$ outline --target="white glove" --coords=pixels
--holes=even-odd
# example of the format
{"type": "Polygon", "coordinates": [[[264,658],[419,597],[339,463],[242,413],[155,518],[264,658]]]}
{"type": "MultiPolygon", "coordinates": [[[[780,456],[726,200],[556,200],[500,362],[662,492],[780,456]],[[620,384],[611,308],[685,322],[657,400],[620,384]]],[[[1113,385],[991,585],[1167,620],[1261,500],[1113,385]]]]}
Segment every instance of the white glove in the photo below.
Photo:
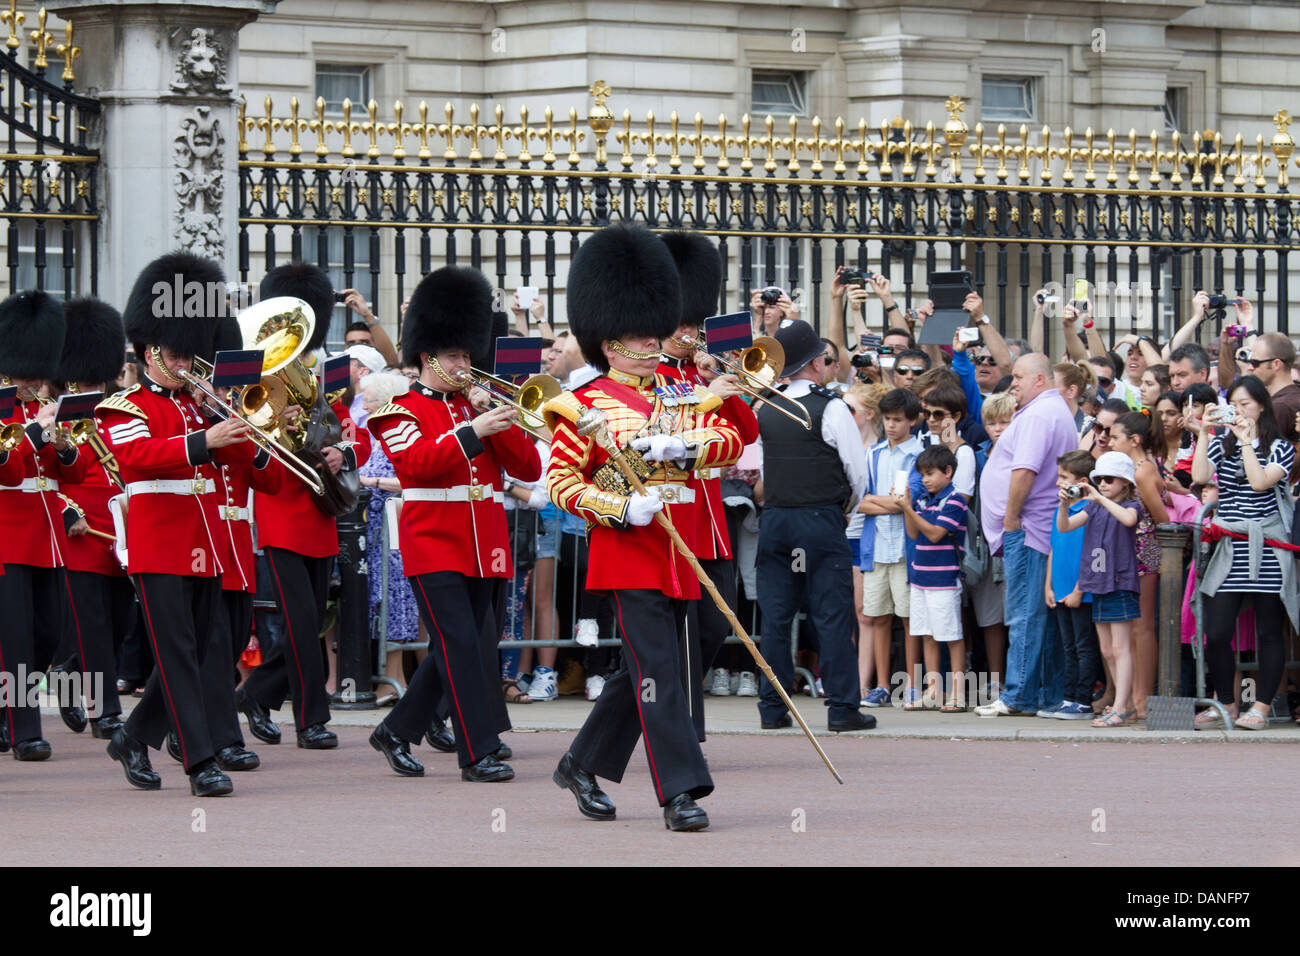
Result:
{"type": "Polygon", "coordinates": [[[545,486],[539,486],[532,489],[526,506],[529,510],[538,511],[543,510],[550,502],[545,486]]]}
{"type": "Polygon", "coordinates": [[[630,497],[626,520],[632,526],[644,526],[649,524],[657,513],[663,509],[664,503],[660,500],[657,488],[648,488],[646,494],[633,493],[630,497]]]}
{"type": "Polygon", "coordinates": [[[631,447],[641,453],[643,458],[648,461],[659,461],[684,460],[687,453],[686,444],[681,435],[657,434],[637,438],[632,441],[631,447]]]}

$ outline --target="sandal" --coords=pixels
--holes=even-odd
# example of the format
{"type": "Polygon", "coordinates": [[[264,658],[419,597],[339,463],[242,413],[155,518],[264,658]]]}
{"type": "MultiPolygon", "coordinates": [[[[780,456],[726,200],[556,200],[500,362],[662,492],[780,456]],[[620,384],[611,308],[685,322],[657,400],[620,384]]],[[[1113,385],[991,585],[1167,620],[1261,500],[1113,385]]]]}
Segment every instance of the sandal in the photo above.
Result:
{"type": "Polygon", "coordinates": [[[923,708],[929,710],[940,709],[940,694],[937,688],[931,687],[922,694],[922,704],[923,708]]]}
{"type": "Polygon", "coordinates": [[[1133,718],[1135,714],[1134,710],[1122,713],[1113,708],[1109,708],[1102,716],[1095,718],[1092,722],[1092,726],[1100,728],[1112,728],[1125,726],[1129,720],[1133,718]]]}
{"type": "Polygon", "coordinates": [[[1214,729],[1223,727],[1223,721],[1222,716],[1217,707],[1210,707],[1197,714],[1194,720],[1194,729],[1214,729]]]}
{"type": "Polygon", "coordinates": [[[956,697],[946,699],[940,710],[941,713],[961,713],[965,712],[969,709],[963,702],[959,702],[956,697]]]}
{"type": "Polygon", "coordinates": [[[1252,709],[1246,714],[1237,718],[1235,722],[1235,728],[1245,730],[1263,730],[1267,728],[1269,723],[1269,716],[1256,710],[1252,709]]]}
{"type": "Polygon", "coordinates": [[[517,681],[503,681],[503,688],[505,699],[508,704],[529,704],[534,702],[527,694],[519,689],[517,681]]]}

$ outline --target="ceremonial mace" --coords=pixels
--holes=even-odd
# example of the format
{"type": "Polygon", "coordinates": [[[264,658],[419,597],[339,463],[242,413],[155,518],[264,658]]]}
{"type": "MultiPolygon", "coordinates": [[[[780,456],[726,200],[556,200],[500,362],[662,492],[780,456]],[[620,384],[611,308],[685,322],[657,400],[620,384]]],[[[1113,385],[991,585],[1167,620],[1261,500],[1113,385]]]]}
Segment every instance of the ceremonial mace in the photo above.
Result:
{"type": "MultiPolygon", "coordinates": [[[[833,776],[840,784],[844,782],[797,709],[748,634],[675,528],[665,511],[660,510],[654,517],[668,534],[676,549],[690,565],[702,586],[709,594],[718,608],[728,620],[760,669],[778,693],[833,776]]],[[[584,437],[593,437],[606,452],[635,491],[643,496],[647,493],[645,487],[626,460],[606,427],[606,413],[599,408],[586,407],[576,422],[578,434],[584,437]]]]}

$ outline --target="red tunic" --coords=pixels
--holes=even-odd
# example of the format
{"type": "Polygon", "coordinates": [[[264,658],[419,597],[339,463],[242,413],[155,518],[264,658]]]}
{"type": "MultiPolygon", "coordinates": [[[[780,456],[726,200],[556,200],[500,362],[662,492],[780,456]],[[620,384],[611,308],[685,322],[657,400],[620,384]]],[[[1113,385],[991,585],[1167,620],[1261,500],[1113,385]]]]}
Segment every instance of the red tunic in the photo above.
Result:
{"type": "Polygon", "coordinates": [[[96,410],[102,436],[115,456],[130,497],[127,521],[128,572],[211,577],[223,573],[222,553],[215,487],[220,478],[218,463],[247,461],[252,455],[252,443],[242,442],[210,452],[206,446],[206,422],[189,392],[170,390],[146,378],[144,383],[104,400],[96,410]],[[159,493],[131,488],[134,482],[174,481],[201,490],[198,494],[159,493]],[[210,492],[202,482],[212,482],[210,492]]]}
{"type": "Polygon", "coordinates": [[[221,479],[217,486],[218,515],[223,555],[223,590],[256,592],[255,554],[251,523],[252,489],[272,496],[282,487],[282,468],[272,466],[271,456],[265,451],[257,450],[252,460],[241,464],[225,464],[220,467],[221,479]]]}
{"type": "Polygon", "coordinates": [[[398,531],[405,576],[455,570],[469,577],[508,578],[514,574],[504,508],[502,469],[521,481],[536,481],[541,475],[540,458],[529,434],[515,427],[480,440],[470,424],[477,413],[462,392],[442,393],[417,382],[410,391],[371,414],[367,426],[382,444],[404,492],[398,531]],[[434,488],[463,500],[419,500],[419,493],[434,488]]]}
{"type": "MultiPolygon", "coordinates": [[[[257,520],[257,548],[274,547],[289,550],[306,557],[330,557],[338,554],[337,520],[320,510],[313,500],[315,495],[305,483],[287,472],[286,467],[276,462],[272,467],[281,473],[281,489],[278,494],[270,495],[255,489],[254,504],[257,520]]],[[[347,409],[340,403],[335,403],[332,407],[341,424],[344,437],[335,447],[344,453],[344,470],[355,470],[368,459],[370,452],[370,435],[363,429],[357,429],[347,409]]]]}
{"type": "MultiPolygon", "coordinates": [[[[81,482],[63,484],[60,491],[83,511],[87,525],[94,530],[113,535],[115,530],[108,506],[109,499],[121,493],[122,489],[112,479],[89,442],[80,447],[80,457],[86,461],[86,474],[81,482]]],[[[115,556],[113,543],[89,534],[69,536],[65,557],[68,570],[93,573],[111,577],[124,577],[126,572],[115,556]]]]}
{"type": "Polygon", "coordinates": [[[58,497],[58,486],[63,482],[75,482],[84,479],[85,466],[74,445],[65,449],[61,458],[52,444],[46,444],[41,437],[41,427],[34,421],[40,406],[39,401],[15,402],[11,417],[0,421],[0,425],[15,422],[26,424],[26,438],[6,456],[6,475],[0,488],[0,563],[14,563],[46,568],[64,566],[67,543],[63,516],[64,504],[58,497]],[[21,491],[24,481],[46,486],[43,490],[21,491]]]}
{"type": "MultiPolygon", "coordinates": [[[[588,521],[590,551],[587,582],[588,589],[653,589],[678,599],[699,599],[700,585],[688,563],[677,553],[666,531],[655,521],[640,527],[626,525],[627,496],[599,490],[591,478],[609,458],[592,437],[580,437],[571,421],[557,417],[547,475],[548,493],[557,506],[588,521]]],[[[743,447],[738,428],[708,409],[717,402],[666,409],[651,390],[666,378],[644,379],[612,371],[573,392],[581,404],[603,409],[607,414],[606,426],[617,445],[624,449],[645,427],[648,419],[657,421],[665,414],[674,419],[679,432],[687,444],[688,458],[685,471],[671,462],[653,463],[646,486],[684,486],[693,470],[731,464],[740,456],[743,447]]],[[[692,537],[694,510],[682,504],[668,504],[666,510],[689,547],[692,537]]]]}
{"type": "MultiPolygon", "coordinates": [[[[688,486],[696,489],[694,540],[692,546],[696,556],[702,559],[731,559],[732,555],[721,491],[721,468],[696,469],[688,486]]],[[[759,438],[759,429],[755,413],[740,396],[733,396],[724,400],[716,415],[737,427],[743,447],[751,444],[759,438]]],[[[704,387],[708,385],[695,364],[693,355],[682,360],[663,355],[657,373],[671,380],[687,382],[704,387]]]]}

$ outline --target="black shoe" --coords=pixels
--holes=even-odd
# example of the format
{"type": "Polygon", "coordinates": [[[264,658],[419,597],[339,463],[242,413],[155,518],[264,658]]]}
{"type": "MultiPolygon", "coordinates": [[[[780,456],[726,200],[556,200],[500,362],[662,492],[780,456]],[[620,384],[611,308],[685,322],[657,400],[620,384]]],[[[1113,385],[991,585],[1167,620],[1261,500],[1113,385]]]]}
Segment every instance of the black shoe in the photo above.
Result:
{"type": "Polygon", "coordinates": [[[297,744],[299,748],[319,750],[332,749],[336,748],[338,744],[337,735],[327,729],[323,723],[317,723],[297,732],[297,744]]]}
{"type": "Polygon", "coordinates": [[[828,717],[828,729],[833,732],[843,732],[874,729],[877,725],[877,721],[874,715],[855,712],[850,712],[839,718],[828,717]]]}
{"type": "Polygon", "coordinates": [[[75,705],[59,706],[59,713],[65,725],[74,733],[83,733],[87,726],[87,717],[83,708],[75,705]]]}
{"type": "Polygon", "coordinates": [[[166,737],[165,746],[166,752],[177,762],[183,764],[184,762],[178,735],[175,731],[169,731],[166,737]]]}
{"type": "Polygon", "coordinates": [[[111,740],[116,731],[123,726],[124,722],[119,714],[113,714],[91,721],[91,734],[93,738],[98,739],[111,740]]]}
{"type": "Polygon", "coordinates": [[[409,743],[399,738],[381,723],[370,736],[369,741],[372,747],[384,754],[391,769],[399,775],[410,777],[419,777],[424,775],[424,766],[410,754],[409,743]]]}
{"type": "Polygon", "coordinates": [[[18,761],[35,762],[47,760],[51,755],[51,747],[48,741],[41,738],[35,738],[16,743],[13,747],[14,756],[18,761]]]}
{"type": "Polygon", "coordinates": [[[127,734],[126,727],[117,729],[107,748],[108,755],[122,764],[126,778],[130,784],[141,789],[156,790],[161,788],[161,779],[151,766],[146,745],[127,734]]]}
{"type": "Polygon", "coordinates": [[[494,755],[490,755],[462,769],[462,779],[466,781],[479,782],[504,782],[514,778],[514,771],[509,765],[500,761],[494,755]]]}
{"type": "Polygon", "coordinates": [[[232,772],[250,771],[256,769],[260,766],[260,759],[257,754],[238,745],[231,745],[218,750],[215,755],[216,764],[221,771],[232,772]]]}
{"type": "Polygon", "coordinates": [[[281,742],[281,731],[271,719],[267,708],[249,698],[241,692],[236,692],[236,709],[245,715],[251,732],[256,738],[266,743],[274,745],[281,742]]]}
{"type": "Polygon", "coordinates": [[[8,722],[4,718],[3,712],[0,710],[0,754],[7,753],[11,748],[9,734],[8,722]]]}
{"type": "Polygon", "coordinates": [[[787,728],[793,726],[793,720],[790,714],[787,712],[775,720],[770,720],[764,716],[761,721],[761,728],[765,730],[771,730],[787,728]]]}
{"type": "Polygon", "coordinates": [[[499,760],[507,761],[513,758],[513,752],[509,746],[503,743],[493,755],[499,760]]]}
{"type": "Polygon", "coordinates": [[[685,832],[701,830],[708,827],[709,821],[706,812],[696,804],[689,794],[683,793],[673,798],[664,807],[664,819],[666,828],[673,831],[685,832]]]}
{"type": "Polygon", "coordinates": [[[579,811],[585,816],[597,820],[615,820],[616,809],[609,797],[599,788],[593,775],[581,769],[572,758],[571,754],[565,753],[551,777],[557,786],[569,789],[577,799],[579,811]]]}
{"type": "Polygon", "coordinates": [[[190,775],[190,786],[192,795],[201,797],[226,795],[233,792],[233,784],[229,777],[214,763],[190,775]]]}
{"type": "Polygon", "coordinates": [[[456,749],[454,736],[451,730],[441,721],[435,721],[425,735],[425,740],[431,748],[444,753],[453,753],[456,749]]]}

